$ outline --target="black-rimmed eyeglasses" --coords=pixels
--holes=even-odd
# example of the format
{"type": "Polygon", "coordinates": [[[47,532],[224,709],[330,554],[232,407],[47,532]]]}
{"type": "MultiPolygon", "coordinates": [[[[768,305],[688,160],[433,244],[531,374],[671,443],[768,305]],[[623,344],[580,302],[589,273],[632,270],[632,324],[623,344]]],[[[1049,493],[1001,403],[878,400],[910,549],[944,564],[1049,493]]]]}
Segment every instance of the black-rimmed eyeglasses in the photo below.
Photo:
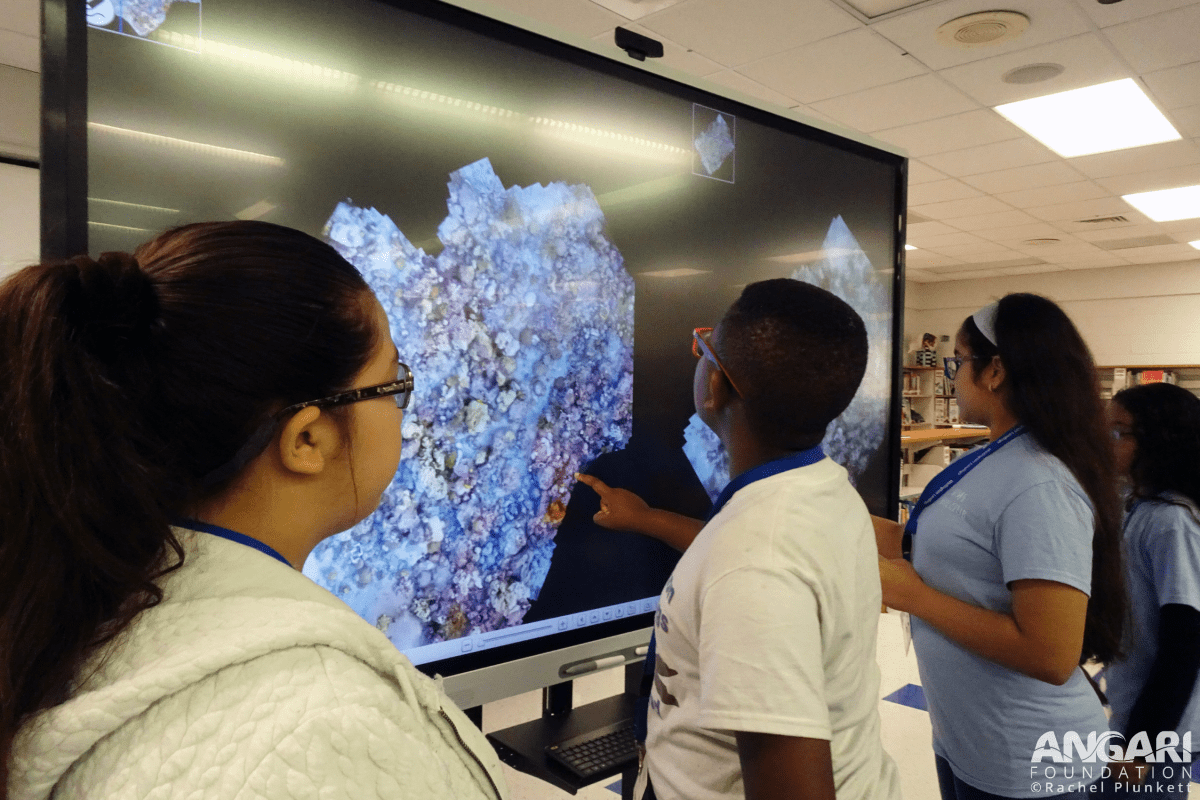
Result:
{"type": "Polygon", "coordinates": [[[328,408],[386,396],[394,396],[396,405],[400,409],[407,408],[414,385],[413,375],[409,367],[402,362],[398,362],[398,376],[396,380],[367,387],[351,390],[326,397],[290,405],[272,415],[278,421],[307,407],[328,408]]]}

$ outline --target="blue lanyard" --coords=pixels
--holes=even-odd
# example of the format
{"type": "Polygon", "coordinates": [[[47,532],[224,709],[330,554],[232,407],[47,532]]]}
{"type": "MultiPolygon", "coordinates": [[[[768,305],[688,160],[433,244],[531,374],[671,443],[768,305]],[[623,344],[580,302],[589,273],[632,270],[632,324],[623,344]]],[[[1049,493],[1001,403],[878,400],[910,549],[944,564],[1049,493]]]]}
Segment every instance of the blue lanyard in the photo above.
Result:
{"type": "Polygon", "coordinates": [[[754,482],[794,469],[815,464],[825,457],[822,447],[818,445],[795,454],[761,464],[743,473],[729,483],[718,496],[711,509],[708,519],[714,518],[736,492],[754,482]]]}
{"type": "Polygon", "coordinates": [[[917,532],[918,519],[922,512],[948,491],[985,459],[1014,439],[1027,432],[1025,425],[1017,425],[985,447],[969,452],[954,461],[931,480],[922,493],[905,526],[905,534],[912,536],[917,532]]]}
{"type": "Polygon", "coordinates": [[[290,563],[278,552],[266,544],[249,536],[218,526],[192,519],[183,519],[178,524],[182,527],[206,533],[250,547],[275,559],[291,567],[290,563]]]}

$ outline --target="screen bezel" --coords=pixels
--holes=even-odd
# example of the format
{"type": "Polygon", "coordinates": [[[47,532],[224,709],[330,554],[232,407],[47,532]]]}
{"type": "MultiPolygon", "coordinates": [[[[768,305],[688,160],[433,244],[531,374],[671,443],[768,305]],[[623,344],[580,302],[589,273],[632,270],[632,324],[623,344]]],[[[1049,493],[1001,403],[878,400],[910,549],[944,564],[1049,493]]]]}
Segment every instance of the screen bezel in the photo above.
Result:
{"type": "MultiPolygon", "coordinates": [[[[871,510],[895,520],[898,512],[900,471],[900,420],[904,294],[904,259],[907,158],[853,131],[832,132],[830,126],[781,109],[769,110],[735,91],[655,65],[648,66],[600,51],[595,43],[546,28],[505,11],[462,0],[453,5],[435,0],[372,0],[378,4],[413,13],[701,105],[719,105],[740,117],[819,144],[865,157],[895,168],[896,229],[892,292],[892,380],[887,437],[889,476],[885,494],[887,508],[871,510]]],[[[43,29],[43,90],[41,200],[42,258],[61,258],[87,250],[87,29],[82,0],[44,0],[43,29]]],[[[649,628],[654,614],[643,614],[422,664],[419,668],[426,673],[448,676],[480,670],[649,628]]]]}

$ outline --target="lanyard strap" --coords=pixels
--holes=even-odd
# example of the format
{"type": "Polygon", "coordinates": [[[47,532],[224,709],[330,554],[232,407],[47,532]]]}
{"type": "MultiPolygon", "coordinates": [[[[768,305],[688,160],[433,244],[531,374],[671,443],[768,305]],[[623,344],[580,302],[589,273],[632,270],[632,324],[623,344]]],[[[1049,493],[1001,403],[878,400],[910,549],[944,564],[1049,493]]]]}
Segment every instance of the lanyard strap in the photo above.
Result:
{"type": "Polygon", "coordinates": [[[275,559],[291,567],[290,563],[279,553],[268,545],[247,535],[215,525],[192,519],[183,519],[178,524],[183,527],[205,533],[250,547],[275,559]]]}
{"type": "Polygon", "coordinates": [[[916,533],[919,515],[989,456],[993,454],[1009,442],[1027,432],[1025,425],[1017,425],[985,447],[967,453],[957,459],[930,480],[915,506],[905,527],[905,533],[910,536],[916,533]]]}
{"type": "Polygon", "coordinates": [[[726,486],[719,495],[713,505],[708,518],[710,520],[717,515],[736,492],[754,482],[794,469],[814,464],[825,458],[821,445],[813,447],[788,456],[761,464],[739,475],[726,486]]]}

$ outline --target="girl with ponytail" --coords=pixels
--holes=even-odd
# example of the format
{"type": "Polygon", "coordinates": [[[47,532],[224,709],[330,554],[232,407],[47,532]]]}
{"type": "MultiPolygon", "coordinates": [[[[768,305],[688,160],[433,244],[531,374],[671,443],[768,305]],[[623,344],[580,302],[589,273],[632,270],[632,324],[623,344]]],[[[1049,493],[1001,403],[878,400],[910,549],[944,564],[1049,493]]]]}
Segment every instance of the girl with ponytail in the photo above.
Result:
{"type": "Polygon", "coordinates": [[[439,798],[502,797],[496,756],[466,718],[376,630],[298,572],[314,544],[370,514],[395,471],[400,453],[400,424],[414,382],[391,339],[385,314],[359,274],[329,246],[297,231],[261,222],[199,223],[167,232],[130,253],[30,266],[0,283],[0,789],[8,800],[60,797],[360,797],[372,793],[439,798]]]}
{"type": "Polygon", "coordinates": [[[963,320],[948,369],[964,420],[988,426],[994,441],[959,458],[929,483],[905,529],[883,518],[875,521],[885,604],[912,614],[912,634],[933,725],[939,782],[944,800],[1037,797],[1089,797],[1096,776],[1047,782],[1034,757],[1049,733],[1061,744],[1070,731],[1089,741],[1109,730],[1098,692],[1080,665],[1089,660],[1107,661],[1120,654],[1125,607],[1120,548],[1120,520],[1112,460],[1094,363],[1085,342],[1064,312],[1053,302],[1032,294],[1010,294],[963,320]]]}

